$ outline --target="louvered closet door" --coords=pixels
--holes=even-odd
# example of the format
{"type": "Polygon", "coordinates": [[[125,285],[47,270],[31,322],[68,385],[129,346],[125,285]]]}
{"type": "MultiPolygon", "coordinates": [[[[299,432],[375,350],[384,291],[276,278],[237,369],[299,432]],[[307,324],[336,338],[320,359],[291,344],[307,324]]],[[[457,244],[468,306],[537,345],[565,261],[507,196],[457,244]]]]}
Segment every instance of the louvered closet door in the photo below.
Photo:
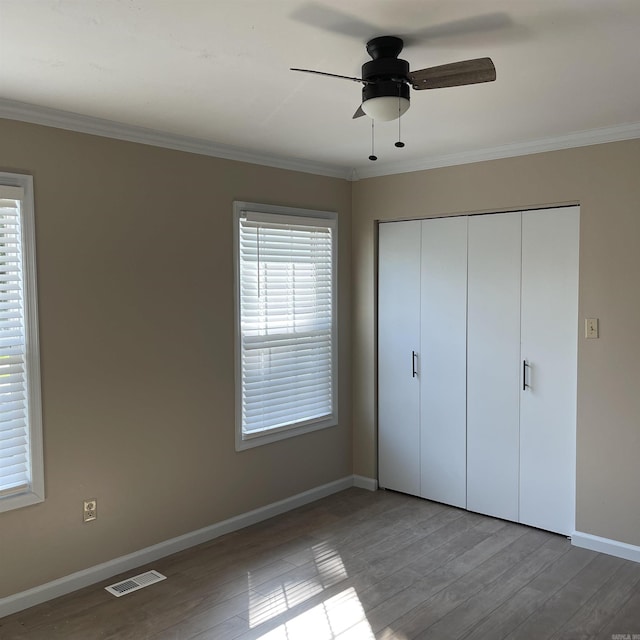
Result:
{"type": "Polygon", "coordinates": [[[520,212],[469,217],[468,272],[467,427],[467,509],[518,522],[519,442],[520,323],[521,223],[520,212]]]}
{"type": "Polygon", "coordinates": [[[424,220],[422,224],[421,299],[421,358],[420,375],[421,397],[420,421],[421,429],[421,497],[460,507],[466,507],[466,376],[467,216],[424,220]]]}
{"type": "Polygon", "coordinates": [[[520,522],[567,535],[574,531],[575,493],[575,446],[578,298],[579,207],[523,212],[522,222],[522,360],[526,362],[526,388],[521,391],[520,446],[520,522]]]}
{"type": "Polygon", "coordinates": [[[381,487],[416,495],[420,493],[420,435],[419,431],[420,393],[419,376],[420,326],[420,265],[421,221],[379,224],[378,329],[378,415],[379,483],[381,487]]]}

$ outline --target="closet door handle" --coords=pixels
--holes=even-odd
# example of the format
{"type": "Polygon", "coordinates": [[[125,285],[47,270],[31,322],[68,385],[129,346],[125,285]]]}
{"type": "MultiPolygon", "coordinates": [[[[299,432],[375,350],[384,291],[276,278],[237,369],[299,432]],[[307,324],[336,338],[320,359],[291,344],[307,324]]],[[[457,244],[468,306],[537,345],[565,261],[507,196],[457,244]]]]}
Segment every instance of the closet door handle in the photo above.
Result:
{"type": "Polygon", "coordinates": [[[417,358],[418,354],[414,351],[412,351],[412,377],[416,377],[417,375],[417,358]]]}
{"type": "Polygon", "coordinates": [[[525,361],[527,360],[523,360],[522,379],[522,390],[525,391],[529,386],[526,382],[526,371],[529,366],[531,366],[525,361]]]}

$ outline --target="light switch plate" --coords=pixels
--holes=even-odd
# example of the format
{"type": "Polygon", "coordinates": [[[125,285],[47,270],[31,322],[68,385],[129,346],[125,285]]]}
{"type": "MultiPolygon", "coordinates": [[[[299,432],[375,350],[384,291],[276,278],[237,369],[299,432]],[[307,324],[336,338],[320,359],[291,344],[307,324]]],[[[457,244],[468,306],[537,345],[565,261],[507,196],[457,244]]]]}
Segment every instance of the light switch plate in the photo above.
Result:
{"type": "Polygon", "coordinates": [[[598,318],[585,318],[585,337],[588,339],[596,339],[599,337],[598,324],[598,318]]]}

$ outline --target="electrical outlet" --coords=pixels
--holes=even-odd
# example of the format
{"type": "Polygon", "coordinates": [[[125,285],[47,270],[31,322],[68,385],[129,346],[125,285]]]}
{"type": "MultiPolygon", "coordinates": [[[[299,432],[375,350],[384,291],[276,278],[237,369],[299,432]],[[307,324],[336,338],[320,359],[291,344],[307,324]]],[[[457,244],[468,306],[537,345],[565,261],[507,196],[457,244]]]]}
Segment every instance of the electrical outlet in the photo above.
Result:
{"type": "Polygon", "coordinates": [[[93,521],[97,519],[97,499],[89,499],[83,501],[83,519],[84,523],[93,521]]]}

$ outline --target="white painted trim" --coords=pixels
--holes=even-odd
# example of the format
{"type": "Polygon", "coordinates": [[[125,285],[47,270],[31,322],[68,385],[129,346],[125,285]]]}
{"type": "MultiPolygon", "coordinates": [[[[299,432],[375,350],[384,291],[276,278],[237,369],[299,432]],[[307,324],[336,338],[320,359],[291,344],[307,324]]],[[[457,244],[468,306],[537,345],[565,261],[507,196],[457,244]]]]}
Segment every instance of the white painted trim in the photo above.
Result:
{"type": "Polygon", "coordinates": [[[27,590],[0,599],[0,618],[104,580],[121,573],[251,525],[357,485],[357,479],[361,476],[348,476],[334,481],[206,527],[88,568],[27,590]]]}
{"type": "Polygon", "coordinates": [[[640,138],[640,122],[576,132],[560,136],[503,145],[471,151],[429,157],[424,159],[405,162],[399,162],[367,165],[354,169],[349,177],[351,181],[358,179],[419,171],[430,169],[506,158],[606,143],[640,138]]]}
{"type": "Polygon", "coordinates": [[[575,531],[571,537],[572,545],[618,557],[636,562],[640,562],[640,547],[615,540],[575,531]]]}
{"type": "Polygon", "coordinates": [[[377,479],[367,477],[358,475],[353,475],[353,486],[371,491],[376,491],[378,488],[378,484],[377,479]]]}
{"type": "Polygon", "coordinates": [[[206,140],[168,133],[143,127],[123,124],[108,120],[29,104],[0,98],[0,118],[20,121],[121,140],[181,151],[266,166],[350,180],[352,172],[351,167],[344,167],[295,158],[278,157],[228,145],[217,144],[206,140]]]}
{"type": "Polygon", "coordinates": [[[26,348],[25,353],[27,384],[28,428],[29,450],[30,487],[25,493],[3,497],[0,501],[0,512],[32,505],[43,502],[45,498],[43,455],[41,393],[40,358],[38,326],[37,281],[35,234],[33,176],[24,174],[0,172],[0,185],[17,187],[22,191],[20,212],[21,222],[22,265],[21,274],[23,290],[23,298],[25,341],[26,348]]]}
{"type": "Polygon", "coordinates": [[[337,277],[338,271],[338,212],[307,209],[238,201],[233,202],[234,301],[235,317],[235,383],[236,395],[235,444],[237,452],[338,425],[339,421],[338,408],[339,404],[338,389],[338,355],[339,351],[337,318],[339,314],[337,277]],[[331,245],[332,255],[332,336],[332,412],[326,417],[293,426],[267,429],[262,433],[247,436],[243,431],[242,397],[243,393],[242,361],[240,258],[240,222],[242,218],[265,221],[279,222],[314,221],[332,229],[331,245]]]}

